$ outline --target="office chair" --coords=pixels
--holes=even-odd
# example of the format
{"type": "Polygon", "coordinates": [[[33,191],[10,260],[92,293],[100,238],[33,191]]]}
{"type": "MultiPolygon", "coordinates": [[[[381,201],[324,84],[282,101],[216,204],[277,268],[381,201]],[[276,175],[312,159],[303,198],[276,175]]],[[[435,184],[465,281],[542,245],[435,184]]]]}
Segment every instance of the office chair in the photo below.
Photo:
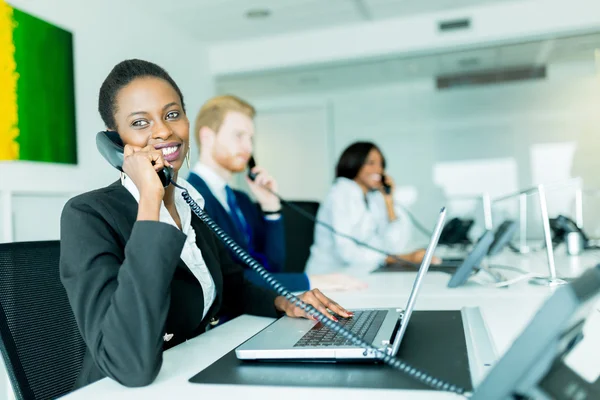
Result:
{"type": "Polygon", "coordinates": [[[0,244],[0,349],[17,399],[54,399],[70,392],[81,369],[83,359],[86,347],[77,326],[65,291],[59,278],[60,241],[41,241],[0,244]]]}
{"type": "MultiPolygon", "coordinates": [[[[294,272],[298,273],[303,272],[310,254],[310,248],[314,239],[314,227],[315,223],[311,221],[286,205],[282,205],[282,215],[284,219],[285,238],[286,246],[286,263],[284,267],[284,272],[294,272]]],[[[290,201],[288,202],[300,208],[309,213],[316,218],[316,216],[319,206],[319,202],[307,201],[290,201]]]]}

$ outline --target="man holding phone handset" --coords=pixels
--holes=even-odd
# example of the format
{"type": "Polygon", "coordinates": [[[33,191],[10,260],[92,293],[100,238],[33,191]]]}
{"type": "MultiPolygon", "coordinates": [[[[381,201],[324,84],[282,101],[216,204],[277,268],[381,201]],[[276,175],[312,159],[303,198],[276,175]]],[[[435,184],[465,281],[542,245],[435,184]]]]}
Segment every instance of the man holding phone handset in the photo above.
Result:
{"type": "MultiPolygon", "coordinates": [[[[280,201],[271,191],[278,192],[277,181],[259,164],[250,168],[254,179],[245,177],[251,192],[258,203],[258,208],[246,193],[231,188],[229,184],[234,174],[246,172],[252,159],[255,109],[251,105],[238,97],[227,95],[210,98],[201,108],[196,118],[195,133],[199,148],[199,160],[191,169],[187,180],[205,199],[205,210],[234,240],[264,265],[285,286],[292,291],[306,290],[312,287],[318,287],[324,290],[343,290],[364,288],[363,283],[349,276],[342,274],[307,275],[303,273],[282,273],[285,262],[285,235],[280,201]]],[[[253,271],[246,268],[246,277],[257,284],[265,285],[253,271]]]]}

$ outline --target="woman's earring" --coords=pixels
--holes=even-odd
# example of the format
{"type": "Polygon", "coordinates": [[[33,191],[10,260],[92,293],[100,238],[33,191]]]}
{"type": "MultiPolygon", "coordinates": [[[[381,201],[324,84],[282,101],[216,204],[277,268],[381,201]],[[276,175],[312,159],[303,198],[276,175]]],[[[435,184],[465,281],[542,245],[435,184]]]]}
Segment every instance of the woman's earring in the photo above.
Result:
{"type": "Polygon", "coordinates": [[[190,167],[190,151],[188,148],[188,151],[186,155],[186,163],[189,171],[190,167]]]}

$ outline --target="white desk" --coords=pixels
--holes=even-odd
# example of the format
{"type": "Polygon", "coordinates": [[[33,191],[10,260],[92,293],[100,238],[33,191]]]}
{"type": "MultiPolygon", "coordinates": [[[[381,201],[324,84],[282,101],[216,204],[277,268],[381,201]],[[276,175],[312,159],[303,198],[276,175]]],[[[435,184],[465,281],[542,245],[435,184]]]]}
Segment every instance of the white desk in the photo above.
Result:
{"type": "MultiPolygon", "coordinates": [[[[164,353],[164,364],[155,382],[147,387],[133,389],[125,388],[110,379],[105,379],[70,394],[67,399],[89,399],[172,398],[240,398],[268,398],[278,396],[288,399],[335,395],[345,399],[362,399],[366,396],[374,396],[374,391],[351,389],[290,388],[222,385],[201,385],[189,383],[190,378],[270,323],[272,319],[249,316],[242,316],[164,353]]],[[[523,282],[506,289],[491,288],[472,284],[450,290],[446,286],[450,275],[437,272],[428,274],[417,303],[417,309],[459,309],[465,306],[479,306],[498,353],[503,354],[553,289],[528,284],[523,282]]],[[[370,307],[395,307],[404,306],[416,273],[381,273],[369,275],[357,273],[370,284],[363,292],[327,293],[347,308],[370,307]]],[[[557,254],[557,269],[560,275],[571,275],[596,263],[598,254],[591,254],[573,258],[557,254]]],[[[545,257],[541,256],[520,257],[510,254],[503,254],[495,262],[523,268],[532,267],[541,272],[545,272],[545,257]],[[541,266],[539,257],[544,261],[541,266]]],[[[593,364],[600,358],[600,346],[592,340],[585,340],[581,344],[589,346],[573,361],[586,371],[597,367],[593,364]]],[[[425,391],[402,391],[402,398],[419,399],[454,399],[462,397],[448,393],[425,391]]],[[[600,336],[600,312],[595,312],[586,325],[586,337],[600,336]]],[[[400,391],[376,390],[377,399],[397,399],[400,391]]]]}

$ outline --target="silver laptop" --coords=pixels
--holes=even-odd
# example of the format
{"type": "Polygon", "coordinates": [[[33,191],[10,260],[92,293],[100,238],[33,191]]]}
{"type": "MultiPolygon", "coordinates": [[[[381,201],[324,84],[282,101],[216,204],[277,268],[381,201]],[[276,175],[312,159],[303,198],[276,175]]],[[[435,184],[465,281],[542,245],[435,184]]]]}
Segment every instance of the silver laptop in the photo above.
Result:
{"type": "MultiPolygon", "coordinates": [[[[292,318],[284,316],[273,323],[245,342],[236,349],[236,358],[246,360],[295,360],[302,361],[361,360],[374,359],[378,357],[374,352],[367,352],[362,348],[353,345],[341,335],[337,335],[321,323],[308,319],[292,318]]],[[[338,317],[340,323],[367,342],[391,355],[396,355],[407,328],[421,286],[430,264],[442,230],[446,212],[445,208],[441,209],[435,228],[416,278],[405,309],[365,309],[353,310],[354,316],[350,318],[338,317]]]]}

